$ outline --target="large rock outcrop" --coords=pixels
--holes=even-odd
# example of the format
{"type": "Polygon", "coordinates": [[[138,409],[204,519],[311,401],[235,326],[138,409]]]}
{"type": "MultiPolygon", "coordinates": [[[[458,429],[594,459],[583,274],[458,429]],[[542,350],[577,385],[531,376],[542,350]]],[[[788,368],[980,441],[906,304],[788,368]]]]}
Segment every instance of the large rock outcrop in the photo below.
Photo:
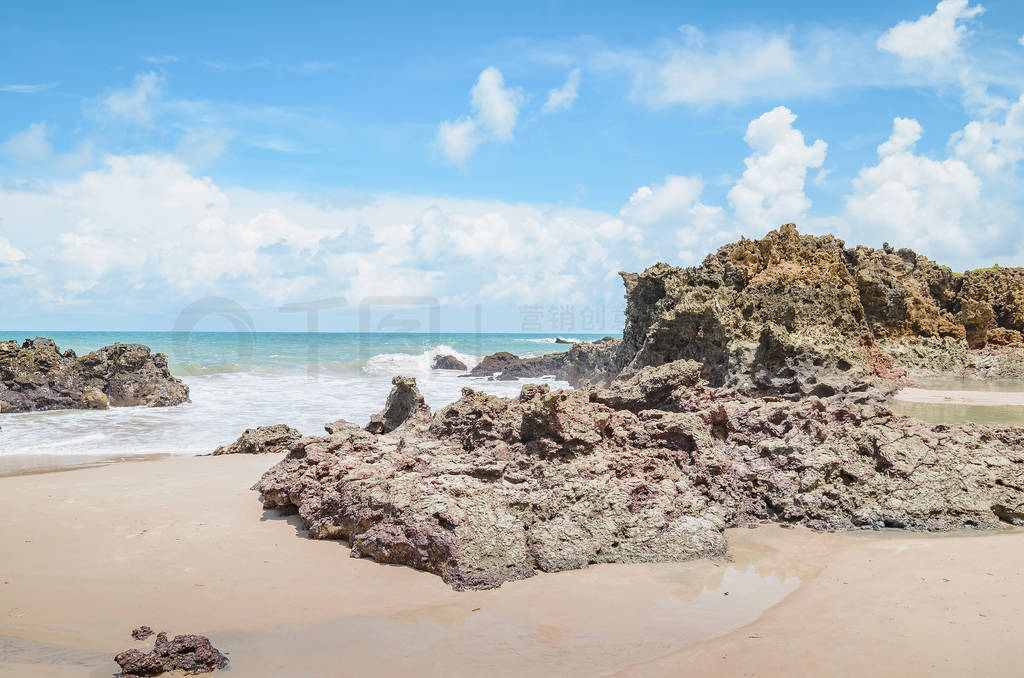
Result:
{"type": "MultiPolygon", "coordinates": [[[[1024,428],[934,426],[894,414],[881,405],[883,394],[866,391],[858,403],[847,397],[756,398],[708,386],[701,378],[703,366],[691,360],[641,367],[607,387],[551,392],[546,385],[526,385],[516,400],[464,389],[462,398],[425,420],[417,407],[388,433],[374,433],[336,421],[329,436],[303,439],[256,484],[266,508],[295,507],[314,538],[348,539],[354,555],[431,571],[456,588],[489,588],[536,573],[584,567],[591,563],[682,560],[723,554],[722,529],[765,519],[822,529],[889,526],[936,529],[1024,524],[1024,428]]],[[[408,390],[408,385],[396,384],[394,393],[408,390]]]]}
{"type": "MultiPolygon", "coordinates": [[[[678,268],[660,262],[639,274],[622,273],[626,288],[625,324],[622,341],[574,345],[569,352],[521,360],[504,353],[500,366],[503,375],[526,376],[552,373],[576,386],[604,384],[642,368],[682,359],[698,360],[704,378],[712,385],[739,388],[749,393],[801,395],[857,392],[886,382],[897,387],[902,377],[899,367],[938,373],[966,358],[955,375],[965,374],[979,366],[982,357],[966,350],[1020,343],[1024,324],[1024,269],[994,268],[958,274],[908,249],[848,247],[836,237],[801,235],[791,223],[757,241],[744,239],[722,247],[696,267],[678,268]],[[896,359],[896,368],[891,367],[885,353],[896,359]],[[912,359],[903,365],[897,355],[912,359]]],[[[995,360],[1006,367],[1001,376],[1014,377],[1011,361],[995,360]]]]}
{"type": "Polygon", "coordinates": [[[20,345],[14,341],[0,341],[0,412],[67,409],[102,409],[112,406],[142,406],[155,407],[175,405],[190,401],[188,387],[169,372],[166,353],[152,354],[147,346],[131,344],[113,344],[79,357],[71,349],[61,352],[53,340],[37,337],[20,345]]]}

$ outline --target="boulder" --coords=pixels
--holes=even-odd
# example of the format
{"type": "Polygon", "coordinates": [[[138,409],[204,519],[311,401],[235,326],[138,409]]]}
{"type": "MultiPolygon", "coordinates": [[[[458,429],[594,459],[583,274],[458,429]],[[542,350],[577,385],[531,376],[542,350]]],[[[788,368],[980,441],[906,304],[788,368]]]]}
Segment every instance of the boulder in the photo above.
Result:
{"type": "Polygon", "coordinates": [[[109,406],[169,406],[189,402],[189,388],[169,372],[166,354],[152,354],[147,346],[131,344],[115,344],[79,357],[71,349],[62,353],[52,339],[38,337],[19,344],[14,341],[0,341],[0,412],[16,412],[63,409],[103,409],[109,406]]]}
{"type": "MultiPolygon", "coordinates": [[[[212,645],[207,637],[193,634],[179,635],[169,640],[166,633],[162,632],[156,635],[153,651],[147,652],[137,649],[130,649],[117,654],[113,659],[121,668],[123,678],[138,676],[156,676],[168,672],[180,671],[188,675],[193,675],[226,668],[228,664],[228,658],[212,645]]],[[[144,625],[132,632],[133,638],[140,640],[149,636],[153,631],[144,625]],[[137,631],[149,630],[146,634],[135,635],[137,631]]]]}
{"type": "Polygon", "coordinates": [[[263,454],[283,452],[302,437],[300,432],[284,424],[270,425],[248,429],[232,444],[218,447],[212,454],[216,456],[227,454],[263,454]]]}
{"type": "Polygon", "coordinates": [[[465,371],[469,368],[460,360],[452,355],[439,355],[434,358],[432,365],[432,369],[443,370],[454,370],[465,371]]]}

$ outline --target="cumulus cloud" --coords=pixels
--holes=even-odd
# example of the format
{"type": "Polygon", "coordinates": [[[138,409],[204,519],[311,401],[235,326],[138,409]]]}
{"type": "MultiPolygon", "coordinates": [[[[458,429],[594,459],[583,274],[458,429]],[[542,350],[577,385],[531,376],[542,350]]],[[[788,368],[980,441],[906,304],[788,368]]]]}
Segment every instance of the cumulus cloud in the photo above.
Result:
{"type": "Polygon", "coordinates": [[[667,176],[663,183],[639,187],[619,213],[624,222],[641,227],[649,238],[660,230],[674,234],[673,244],[677,248],[678,263],[693,264],[706,253],[700,250],[709,243],[719,241],[728,234],[724,211],[721,207],[704,204],[700,199],[705,185],[699,177],[667,176]]]}
{"type": "Polygon", "coordinates": [[[985,12],[981,5],[970,5],[969,0],[943,0],[937,4],[934,13],[923,15],[914,21],[901,21],[879,37],[877,44],[879,49],[890,52],[908,60],[946,61],[960,54],[960,45],[968,30],[966,22],[985,12]]]}
{"type": "Polygon", "coordinates": [[[736,218],[738,227],[748,233],[756,233],[781,223],[802,220],[812,204],[804,191],[808,169],[821,167],[826,156],[827,144],[820,139],[807,146],[802,133],[793,127],[796,117],[788,108],[780,106],[764,114],[749,124],[744,139],[753,151],[744,161],[746,168],[739,180],[728,193],[728,200],[736,218]]]}
{"type": "Polygon", "coordinates": [[[752,151],[745,161],[746,169],[727,194],[730,210],[702,202],[703,183],[699,177],[669,176],[662,183],[638,188],[620,211],[620,216],[626,223],[641,227],[646,240],[655,239],[659,232],[672,232],[680,263],[693,264],[715,247],[741,235],[756,237],[783,223],[804,220],[812,203],[804,191],[808,169],[822,167],[828,146],[820,139],[808,146],[802,133],[793,127],[796,117],[788,108],[778,107],[753,120],[748,126],[745,139],[752,151]]]}
{"type": "Polygon", "coordinates": [[[920,139],[923,131],[921,126],[917,120],[898,117],[893,122],[893,132],[889,139],[878,147],[878,154],[883,157],[890,156],[900,152],[911,150],[920,139]]]}
{"type": "Polygon", "coordinates": [[[581,77],[581,72],[578,68],[571,71],[562,87],[549,90],[547,99],[542,109],[542,113],[551,113],[569,110],[577,99],[579,86],[581,77]]]}
{"type": "Polygon", "coordinates": [[[952,135],[950,142],[953,148],[954,154],[965,162],[977,173],[993,183],[1012,183],[1020,179],[1017,173],[1018,167],[1024,158],[1024,94],[1007,111],[1004,120],[978,120],[969,122],[962,130],[952,135]]]}
{"type": "Polygon", "coordinates": [[[917,153],[914,145],[921,136],[923,128],[914,120],[895,118],[891,138],[878,147],[879,163],[862,169],[853,182],[851,194],[846,198],[845,230],[862,242],[877,244],[883,240],[914,248],[946,263],[962,267],[999,253],[1006,254],[1006,244],[1019,242],[1021,225],[1018,207],[1006,196],[992,191],[964,160],[956,157],[933,159],[917,153]]]}
{"type": "Polygon", "coordinates": [[[165,77],[155,71],[136,75],[131,86],[127,88],[113,91],[103,101],[104,109],[110,114],[136,124],[147,125],[151,123],[153,115],[153,102],[161,97],[164,93],[165,77]]]}
{"type": "Polygon", "coordinates": [[[26,299],[54,306],[117,298],[127,305],[214,294],[231,296],[243,304],[278,304],[304,298],[346,295],[353,304],[366,295],[433,295],[448,303],[571,303],[592,300],[595,289],[618,294],[617,270],[636,265],[628,254],[640,245],[640,233],[613,215],[593,210],[386,194],[349,204],[226,187],[195,174],[173,156],[108,156],[102,169],[85,173],[75,179],[26,188],[0,187],[0,213],[12,240],[0,251],[6,259],[32,259],[44,278],[24,291],[26,299]]]}
{"type": "Polygon", "coordinates": [[[439,126],[435,143],[446,158],[456,164],[464,164],[478,145],[489,138],[507,142],[513,139],[519,113],[524,97],[520,89],[506,87],[501,72],[492,66],[483,70],[471,91],[472,114],[452,121],[444,121],[439,126]]]}

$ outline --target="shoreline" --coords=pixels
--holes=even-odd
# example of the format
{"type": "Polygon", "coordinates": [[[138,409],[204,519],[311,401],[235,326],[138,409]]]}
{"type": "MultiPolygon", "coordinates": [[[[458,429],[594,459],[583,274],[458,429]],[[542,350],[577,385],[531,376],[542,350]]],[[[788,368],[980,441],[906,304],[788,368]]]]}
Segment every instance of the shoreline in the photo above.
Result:
{"type": "MultiPolygon", "coordinates": [[[[946,534],[883,532],[820,533],[771,525],[727,530],[729,555],[721,559],[647,565],[603,565],[560,573],[544,573],[488,591],[455,592],[433,574],[351,558],[345,543],[307,539],[297,517],[264,510],[250,486],[280,455],[214,457],[177,457],[49,474],[0,478],[0,489],[17,510],[0,528],[7,555],[0,567],[0,675],[97,676],[114,673],[113,653],[135,645],[127,633],[141,623],[174,633],[202,633],[231,655],[232,667],[245,676],[335,675],[339,655],[355,674],[374,676],[414,670],[426,675],[509,675],[552,670],[564,675],[675,675],[686,666],[703,667],[703,675],[825,673],[832,659],[854,673],[870,667],[857,634],[880,635],[893,609],[929,631],[900,627],[902,643],[880,642],[884,653],[870,660],[914,674],[927,668],[914,648],[929,648],[935,657],[959,648],[962,661],[976,660],[972,649],[991,641],[991,628],[1012,630],[1024,581],[1024,530],[946,534]],[[974,614],[949,637],[930,627],[951,616],[974,614]]],[[[1008,670],[1010,659],[993,652],[983,660],[1008,670]]]]}

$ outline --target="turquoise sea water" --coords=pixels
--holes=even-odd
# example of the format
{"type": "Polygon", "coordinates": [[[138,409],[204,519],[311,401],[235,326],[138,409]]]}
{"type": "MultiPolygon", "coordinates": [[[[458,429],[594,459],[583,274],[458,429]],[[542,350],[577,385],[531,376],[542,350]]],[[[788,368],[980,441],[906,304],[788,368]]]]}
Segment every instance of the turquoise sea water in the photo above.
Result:
{"type": "MultiPolygon", "coordinates": [[[[458,372],[431,370],[434,355],[453,354],[471,367],[483,356],[501,350],[525,356],[568,350],[569,344],[556,343],[554,335],[498,334],[77,332],[0,331],[0,339],[22,340],[42,335],[54,339],[62,350],[72,348],[80,355],[113,342],[139,343],[168,354],[171,372],[184,380],[191,390],[192,403],[170,408],[114,408],[103,411],[63,411],[0,415],[0,473],[18,472],[40,467],[60,467],[157,454],[203,454],[235,439],[245,428],[285,422],[306,434],[322,433],[324,423],[341,418],[361,424],[382,407],[394,375],[415,376],[428,403],[434,410],[456,400],[465,386],[505,396],[517,395],[523,383],[460,377],[458,372]]],[[[604,335],[576,335],[565,338],[588,341],[604,335]]],[[[545,377],[554,386],[568,386],[545,377]]]]}

